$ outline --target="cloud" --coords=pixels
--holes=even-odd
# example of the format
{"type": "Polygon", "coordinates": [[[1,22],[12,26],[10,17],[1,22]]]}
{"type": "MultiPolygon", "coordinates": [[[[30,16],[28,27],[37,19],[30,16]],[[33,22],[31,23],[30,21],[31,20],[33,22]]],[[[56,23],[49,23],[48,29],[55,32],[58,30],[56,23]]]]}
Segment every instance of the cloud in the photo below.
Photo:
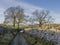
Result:
{"type": "Polygon", "coordinates": [[[4,21],[4,14],[3,13],[7,8],[16,6],[20,5],[23,9],[24,7],[24,10],[25,14],[29,15],[27,14],[32,15],[30,13],[34,11],[36,9],[41,9],[41,8],[31,5],[27,3],[21,1],[19,2],[15,0],[1,0],[0,3],[0,17],[3,17],[1,18],[0,19],[0,23],[4,21]]]}
{"type": "Polygon", "coordinates": [[[4,19],[4,13],[3,15],[4,10],[5,9],[0,7],[0,23],[3,23],[4,19]]]}
{"type": "MultiPolygon", "coordinates": [[[[2,22],[4,21],[4,14],[3,15],[4,10],[5,10],[10,7],[18,6],[19,4],[23,9],[24,7],[24,13],[28,15],[32,15],[30,14],[36,9],[40,10],[45,9],[37,6],[34,6],[34,5],[23,2],[22,1],[22,0],[21,1],[13,0],[1,0],[0,3],[0,17],[3,17],[1,18],[0,18],[0,22],[2,22]],[[3,20],[3,21],[2,21],[2,20],[3,20]]],[[[50,11],[50,15],[54,17],[56,20],[55,22],[59,22],[60,16],[59,17],[60,14],[58,13],[53,12],[55,11],[50,11]]]]}
{"type": "Polygon", "coordinates": [[[57,13],[53,11],[50,11],[50,15],[55,19],[55,23],[60,23],[60,13],[57,13]]]}
{"type": "Polygon", "coordinates": [[[4,8],[0,8],[0,14],[3,14],[3,12],[5,9],[4,8]]]}

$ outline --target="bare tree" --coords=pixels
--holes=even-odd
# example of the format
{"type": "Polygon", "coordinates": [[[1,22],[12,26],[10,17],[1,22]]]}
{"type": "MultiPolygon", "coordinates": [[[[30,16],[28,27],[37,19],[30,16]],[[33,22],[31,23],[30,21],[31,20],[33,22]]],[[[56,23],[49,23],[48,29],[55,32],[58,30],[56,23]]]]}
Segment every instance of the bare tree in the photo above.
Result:
{"type": "Polygon", "coordinates": [[[24,14],[24,9],[19,6],[17,6],[16,9],[17,10],[16,13],[16,17],[18,25],[18,30],[20,26],[19,25],[22,21],[25,15],[24,14]]]}
{"type": "Polygon", "coordinates": [[[49,24],[54,23],[54,18],[52,16],[48,16],[47,20],[45,21],[49,24]]]}
{"type": "Polygon", "coordinates": [[[54,19],[52,16],[48,16],[47,21],[46,19],[46,23],[47,23],[49,28],[53,26],[50,25],[53,24],[55,20],[54,19]]]}
{"type": "Polygon", "coordinates": [[[40,10],[42,11],[38,10],[35,10],[33,13],[34,16],[36,16],[36,20],[37,19],[39,23],[39,27],[41,27],[46,21],[46,19],[48,16],[49,11],[47,10],[40,10]]]}
{"type": "Polygon", "coordinates": [[[11,7],[9,8],[4,12],[5,16],[5,22],[12,23],[13,23],[14,29],[15,27],[16,20],[18,23],[18,27],[19,29],[19,24],[21,20],[23,17],[23,9],[21,7],[17,6],[18,7],[11,7]]]}
{"type": "Polygon", "coordinates": [[[15,22],[16,18],[15,13],[15,7],[11,7],[5,10],[7,11],[4,12],[5,16],[5,22],[9,21],[10,23],[13,19],[13,25],[15,29],[15,22]]]}

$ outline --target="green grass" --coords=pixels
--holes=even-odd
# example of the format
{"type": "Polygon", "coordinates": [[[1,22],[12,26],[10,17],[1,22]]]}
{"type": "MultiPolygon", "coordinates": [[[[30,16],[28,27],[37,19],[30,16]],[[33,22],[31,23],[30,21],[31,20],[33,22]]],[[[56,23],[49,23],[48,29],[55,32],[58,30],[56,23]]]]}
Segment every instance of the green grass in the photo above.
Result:
{"type": "Polygon", "coordinates": [[[9,34],[6,36],[1,36],[0,34],[0,45],[8,45],[8,44],[13,37],[13,36],[9,34]],[[11,36],[11,37],[10,38],[10,36],[11,36]]]}
{"type": "Polygon", "coordinates": [[[28,42],[32,45],[55,45],[54,42],[50,41],[47,40],[43,38],[43,39],[36,37],[33,36],[25,33],[23,35],[27,41],[28,42]]]}
{"type": "Polygon", "coordinates": [[[7,34],[3,36],[4,35],[0,35],[0,45],[8,45],[13,38],[15,36],[11,33],[7,33],[7,34]]]}

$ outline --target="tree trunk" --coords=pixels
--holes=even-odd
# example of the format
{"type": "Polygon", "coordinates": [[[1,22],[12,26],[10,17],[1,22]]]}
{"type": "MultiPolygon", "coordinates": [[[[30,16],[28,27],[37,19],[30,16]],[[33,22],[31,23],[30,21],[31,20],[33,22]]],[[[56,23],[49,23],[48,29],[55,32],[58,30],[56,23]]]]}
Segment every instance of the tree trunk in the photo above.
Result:
{"type": "Polygon", "coordinates": [[[42,30],[42,22],[39,22],[39,26],[42,30]]]}
{"type": "Polygon", "coordinates": [[[19,29],[19,21],[18,23],[18,31],[19,29]]]}
{"type": "Polygon", "coordinates": [[[14,15],[14,17],[13,26],[15,30],[15,19],[16,19],[14,15]]]}
{"type": "Polygon", "coordinates": [[[40,23],[39,21],[39,27],[43,26],[42,25],[41,21],[40,23]]]}
{"type": "Polygon", "coordinates": [[[20,19],[18,19],[18,29],[19,31],[20,23],[20,19]]]}

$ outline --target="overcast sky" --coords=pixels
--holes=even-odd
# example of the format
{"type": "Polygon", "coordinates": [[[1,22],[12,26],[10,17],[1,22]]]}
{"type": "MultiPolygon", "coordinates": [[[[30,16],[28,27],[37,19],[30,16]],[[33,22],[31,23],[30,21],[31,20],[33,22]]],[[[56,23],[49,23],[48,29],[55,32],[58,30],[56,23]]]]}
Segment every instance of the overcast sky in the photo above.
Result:
{"type": "Polygon", "coordinates": [[[32,15],[31,14],[31,12],[32,12],[36,9],[46,9],[50,11],[49,15],[50,15],[55,19],[55,23],[60,23],[60,5],[59,7],[60,3],[60,0],[0,0],[0,23],[3,23],[4,19],[4,14],[3,13],[7,8],[17,6],[19,5],[26,10],[24,10],[25,14],[29,15],[28,14],[32,15]]]}

